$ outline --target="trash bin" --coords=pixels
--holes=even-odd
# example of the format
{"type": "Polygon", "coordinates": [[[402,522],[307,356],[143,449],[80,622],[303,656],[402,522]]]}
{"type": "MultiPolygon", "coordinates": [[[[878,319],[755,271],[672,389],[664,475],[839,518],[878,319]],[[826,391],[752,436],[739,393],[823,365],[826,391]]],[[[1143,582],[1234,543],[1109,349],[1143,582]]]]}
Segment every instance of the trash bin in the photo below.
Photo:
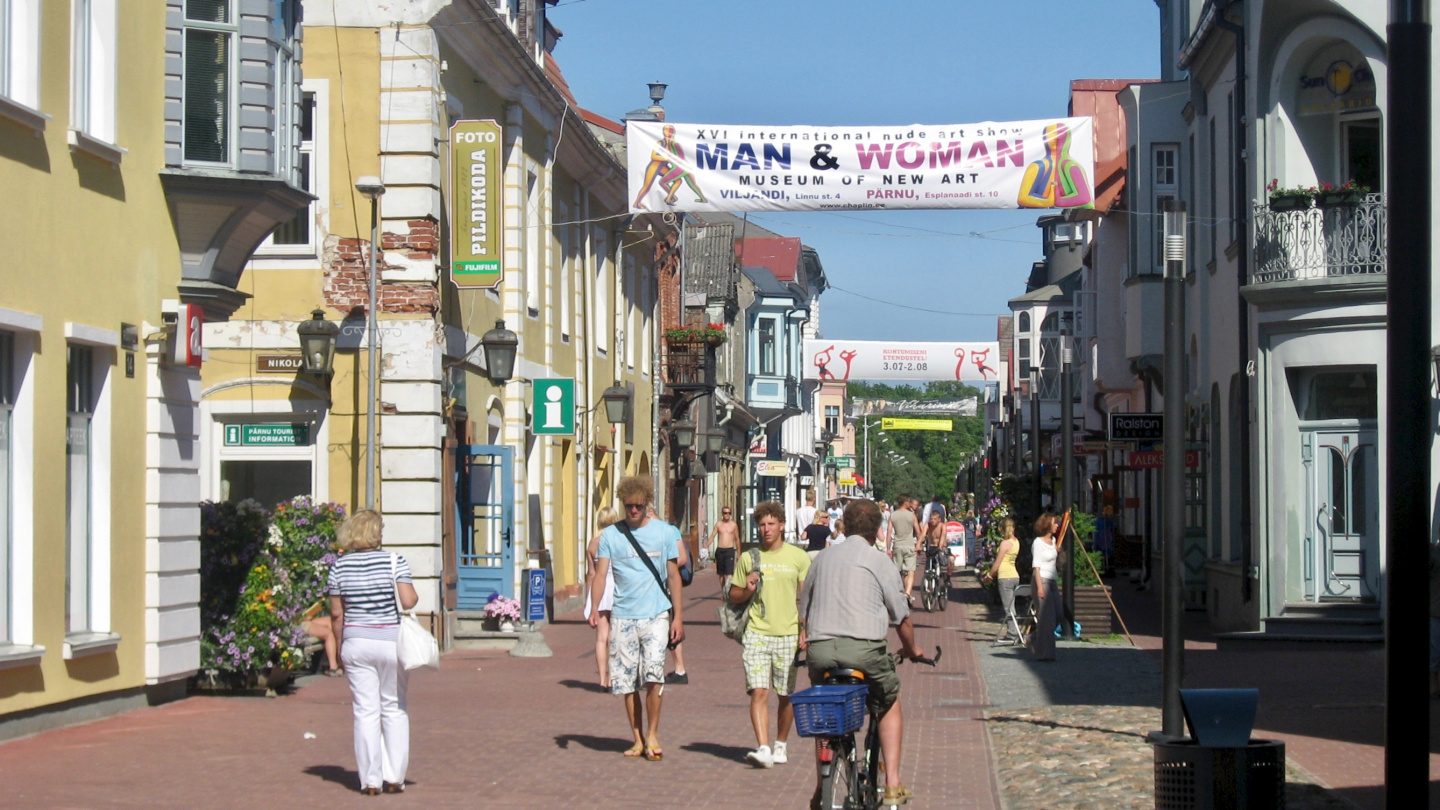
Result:
{"type": "Polygon", "coordinates": [[[1181,690],[1182,703],[1192,739],[1154,743],[1154,777],[1155,807],[1159,810],[1282,810],[1285,806],[1285,744],[1281,741],[1251,739],[1250,735],[1258,702],[1258,690],[1181,690]]]}

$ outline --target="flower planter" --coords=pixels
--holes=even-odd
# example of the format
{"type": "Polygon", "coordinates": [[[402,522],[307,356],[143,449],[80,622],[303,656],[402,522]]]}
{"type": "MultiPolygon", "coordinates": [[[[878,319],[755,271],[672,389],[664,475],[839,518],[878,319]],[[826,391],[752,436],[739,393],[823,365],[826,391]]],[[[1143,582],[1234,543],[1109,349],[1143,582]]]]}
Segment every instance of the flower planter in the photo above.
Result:
{"type": "Polygon", "coordinates": [[[1308,195],[1279,195],[1270,197],[1269,202],[1269,209],[1276,212],[1309,208],[1312,197],[1308,195]]]}
{"type": "Polygon", "coordinates": [[[1113,619],[1113,614],[1107,596],[1108,587],[1103,586],[1075,586],[1075,620],[1082,625],[1082,634],[1087,637],[1106,635],[1116,632],[1113,619]]]}
{"type": "Polygon", "coordinates": [[[1316,198],[1316,206],[1323,209],[1348,206],[1356,206],[1364,200],[1365,194],[1358,191],[1331,191],[1319,194],[1316,198]]]}

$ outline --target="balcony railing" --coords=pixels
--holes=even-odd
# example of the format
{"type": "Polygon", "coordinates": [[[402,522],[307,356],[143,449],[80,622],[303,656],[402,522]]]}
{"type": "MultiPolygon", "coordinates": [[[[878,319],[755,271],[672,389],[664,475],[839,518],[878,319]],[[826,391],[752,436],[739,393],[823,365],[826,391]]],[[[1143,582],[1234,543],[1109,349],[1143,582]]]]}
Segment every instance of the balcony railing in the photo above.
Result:
{"type": "Polygon", "coordinates": [[[669,342],[666,348],[665,365],[666,383],[670,388],[678,390],[713,389],[716,385],[716,359],[715,348],[704,343],[679,343],[669,342]]]}
{"type": "Polygon", "coordinates": [[[1384,274],[1386,270],[1386,208],[1382,194],[1367,194],[1358,203],[1324,207],[1310,207],[1284,211],[1271,211],[1267,203],[1256,204],[1254,220],[1254,268],[1251,281],[1256,284],[1346,276],[1384,274]]]}

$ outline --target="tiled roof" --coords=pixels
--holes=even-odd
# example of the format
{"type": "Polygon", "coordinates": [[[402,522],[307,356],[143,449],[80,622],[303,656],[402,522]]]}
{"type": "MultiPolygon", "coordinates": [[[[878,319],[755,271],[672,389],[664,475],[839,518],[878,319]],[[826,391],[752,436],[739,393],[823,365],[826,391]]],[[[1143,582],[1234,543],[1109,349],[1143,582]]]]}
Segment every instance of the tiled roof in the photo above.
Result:
{"type": "Polygon", "coordinates": [[[736,241],[736,251],[742,267],[764,267],[774,275],[777,281],[788,283],[796,280],[802,244],[798,237],[780,237],[760,238],[752,237],[736,241]]]}
{"type": "Polygon", "coordinates": [[[625,135],[625,129],[624,125],[586,109],[576,107],[577,111],[583,120],[590,124],[594,125],[619,135],[625,135]]]}
{"type": "Polygon", "coordinates": [[[566,101],[573,107],[578,107],[578,103],[571,91],[553,55],[547,51],[544,56],[543,70],[547,77],[566,101]]]}

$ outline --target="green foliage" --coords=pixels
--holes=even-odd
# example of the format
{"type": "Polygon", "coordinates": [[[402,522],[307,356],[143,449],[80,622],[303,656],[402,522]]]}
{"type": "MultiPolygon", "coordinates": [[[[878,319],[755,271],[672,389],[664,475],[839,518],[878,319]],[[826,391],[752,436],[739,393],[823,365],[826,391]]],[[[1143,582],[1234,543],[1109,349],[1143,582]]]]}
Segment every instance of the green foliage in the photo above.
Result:
{"type": "Polygon", "coordinates": [[[1092,542],[1096,529],[1096,518],[1092,515],[1076,509],[1071,513],[1071,526],[1074,534],[1082,543],[1076,547],[1077,553],[1072,556],[1076,586],[1088,586],[1101,584],[1096,572],[1104,569],[1105,564],[1103,554],[1097,551],[1085,551],[1085,544],[1092,542]],[[1088,555],[1093,566],[1081,558],[1082,554],[1088,555]]]}
{"type": "MultiPolygon", "coordinates": [[[[890,431],[881,437],[873,426],[869,432],[869,441],[874,443],[871,453],[871,475],[876,497],[888,500],[903,492],[924,500],[935,494],[941,494],[947,502],[960,468],[981,445],[983,438],[983,426],[979,417],[951,417],[953,431],[890,431]],[[911,463],[903,464],[891,460],[886,451],[892,451],[911,463]]],[[[897,400],[930,400],[978,397],[979,390],[957,381],[933,381],[922,387],[907,384],[895,385],[850,381],[846,392],[851,398],[897,400]]],[[[862,460],[865,452],[865,430],[859,430],[857,452],[862,460]]]]}
{"type": "Polygon", "coordinates": [[[343,507],[301,497],[278,505],[272,516],[257,504],[246,501],[238,505],[202,503],[201,586],[202,616],[201,667],[236,674],[265,672],[275,665],[294,667],[301,665],[303,632],[299,625],[304,612],[322,598],[329,568],[338,557],[335,534],[345,515],[343,507]]]}

